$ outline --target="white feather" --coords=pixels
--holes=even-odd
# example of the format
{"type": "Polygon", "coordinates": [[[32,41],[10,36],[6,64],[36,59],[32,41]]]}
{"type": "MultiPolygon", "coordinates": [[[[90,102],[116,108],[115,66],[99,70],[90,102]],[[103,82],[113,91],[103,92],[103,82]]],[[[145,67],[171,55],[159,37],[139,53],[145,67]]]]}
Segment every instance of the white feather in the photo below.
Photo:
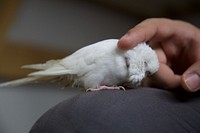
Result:
{"type": "Polygon", "coordinates": [[[43,70],[47,69],[53,66],[54,65],[59,63],[61,61],[59,60],[50,60],[45,63],[41,64],[37,64],[25,65],[20,68],[30,69],[43,70]]]}
{"type": "Polygon", "coordinates": [[[140,44],[131,50],[124,51],[117,48],[118,39],[110,39],[102,41],[87,46],[82,48],[70,55],[60,60],[50,60],[43,64],[26,65],[21,68],[37,69],[41,71],[34,72],[29,74],[27,78],[22,79],[6,83],[0,84],[0,87],[12,86],[17,85],[24,84],[36,81],[41,81],[41,80],[61,82],[66,86],[71,85],[76,87],[91,88],[95,88],[99,86],[106,85],[106,86],[121,85],[125,83],[129,83],[135,86],[139,85],[145,76],[145,72],[148,71],[152,74],[158,70],[159,66],[158,60],[155,52],[145,43],[140,44]]]}
{"type": "Polygon", "coordinates": [[[36,77],[24,77],[26,78],[18,79],[16,80],[3,83],[0,84],[0,88],[6,87],[10,87],[22,85],[26,84],[31,83],[38,80],[38,78],[36,77]]]}

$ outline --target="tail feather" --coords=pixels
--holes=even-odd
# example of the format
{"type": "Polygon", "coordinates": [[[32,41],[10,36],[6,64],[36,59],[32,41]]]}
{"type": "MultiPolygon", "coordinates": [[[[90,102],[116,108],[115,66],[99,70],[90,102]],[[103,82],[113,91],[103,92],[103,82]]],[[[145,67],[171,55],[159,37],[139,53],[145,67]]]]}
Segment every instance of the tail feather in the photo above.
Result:
{"type": "Polygon", "coordinates": [[[4,83],[0,83],[0,88],[6,87],[10,87],[22,85],[30,83],[34,83],[33,82],[38,80],[39,77],[27,77],[25,78],[19,79],[11,81],[6,82],[4,83]]]}
{"type": "Polygon", "coordinates": [[[44,77],[51,76],[58,76],[67,75],[71,75],[75,74],[73,71],[69,70],[61,70],[51,71],[48,70],[44,71],[40,71],[34,72],[29,74],[29,76],[46,76],[44,77]]]}
{"type": "Polygon", "coordinates": [[[44,64],[33,64],[29,65],[25,65],[21,67],[21,68],[25,69],[23,68],[27,69],[31,69],[42,70],[46,69],[46,65],[44,64]]]}
{"type": "Polygon", "coordinates": [[[63,81],[63,76],[65,77],[69,77],[71,75],[77,75],[75,74],[77,73],[72,70],[67,69],[64,65],[60,64],[60,60],[50,60],[43,64],[35,64],[22,66],[22,68],[26,68],[40,70],[29,74],[28,73],[28,77],[27,77],[20,79],[15,80],[3,83],[0,83],[0,88],[5,87],[10,87],[22,85],[35,82],[38,81],[45,81],[58,80],[60,76],[63,81]]]}
{"type": "Polygon", "coordinates": [[[50,60],[45,63],[43,64],[37,64],[25,65],[20,68],[32,69],[41,70],[45,70],[51,67],[56,64],[59,64],[60,60],[50,60]]]}

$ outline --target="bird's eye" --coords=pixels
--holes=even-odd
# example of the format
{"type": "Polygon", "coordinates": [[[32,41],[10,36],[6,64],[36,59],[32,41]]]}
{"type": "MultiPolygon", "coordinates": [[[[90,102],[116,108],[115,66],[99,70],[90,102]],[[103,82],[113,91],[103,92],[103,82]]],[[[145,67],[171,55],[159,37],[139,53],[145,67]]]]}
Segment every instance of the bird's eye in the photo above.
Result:
{"type": "Polygon", "coordinates": [[[146,71],[145,74],[145,76],[150,76],[151,74],[151,72],[150,71],[146,71]]]}
{"type": "Polygon", "coordinates": [[[148,67],[148,64],[145,60],[144,63],[145,67],[148,67]]]}

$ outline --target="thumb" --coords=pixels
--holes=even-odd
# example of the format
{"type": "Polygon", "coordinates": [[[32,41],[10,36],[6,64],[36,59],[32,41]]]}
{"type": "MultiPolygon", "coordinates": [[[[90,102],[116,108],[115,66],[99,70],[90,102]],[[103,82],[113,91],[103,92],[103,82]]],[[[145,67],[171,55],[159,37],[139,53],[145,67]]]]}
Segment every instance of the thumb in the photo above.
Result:
{"type": "Polygon", "coordinates": [[[160,67],[158,71],[153,75],[145,79],[143,83],[144,86],[153,86],[160,87],[166,89],[174,89],[180,86],[181,86],[181,77],[180,75],[176,75],[172,70],[172,69],[165,64],[160,63],[160,67]]]}
{"type": "Polygon", "coordinates": [[[190,66],[184,73],[182,77],[182,84],[183,88],[187,90],[187,91],[194,92],[200,89],[200,59],[199,61],[190,66]]]}

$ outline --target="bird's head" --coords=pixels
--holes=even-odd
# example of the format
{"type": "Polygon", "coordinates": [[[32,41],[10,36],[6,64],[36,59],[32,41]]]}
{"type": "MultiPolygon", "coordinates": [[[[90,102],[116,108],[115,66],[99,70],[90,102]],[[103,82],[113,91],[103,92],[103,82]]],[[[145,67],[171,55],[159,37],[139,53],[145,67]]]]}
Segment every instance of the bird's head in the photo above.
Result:
{"type": "Polygon", "coordinates": [[[157,55],[153,49],[145,43],[140,43],[142,44],[139,44],[134,48],[133,49],[128,51],[127,54],[127,55],[129,58],[129,81],[133,83],[134,84],[140,84],[143,79],[147,76],[151,76],[153,74],[157,71],[158,71],[159,67],[159,62],[157,56],[157,55]]]}

